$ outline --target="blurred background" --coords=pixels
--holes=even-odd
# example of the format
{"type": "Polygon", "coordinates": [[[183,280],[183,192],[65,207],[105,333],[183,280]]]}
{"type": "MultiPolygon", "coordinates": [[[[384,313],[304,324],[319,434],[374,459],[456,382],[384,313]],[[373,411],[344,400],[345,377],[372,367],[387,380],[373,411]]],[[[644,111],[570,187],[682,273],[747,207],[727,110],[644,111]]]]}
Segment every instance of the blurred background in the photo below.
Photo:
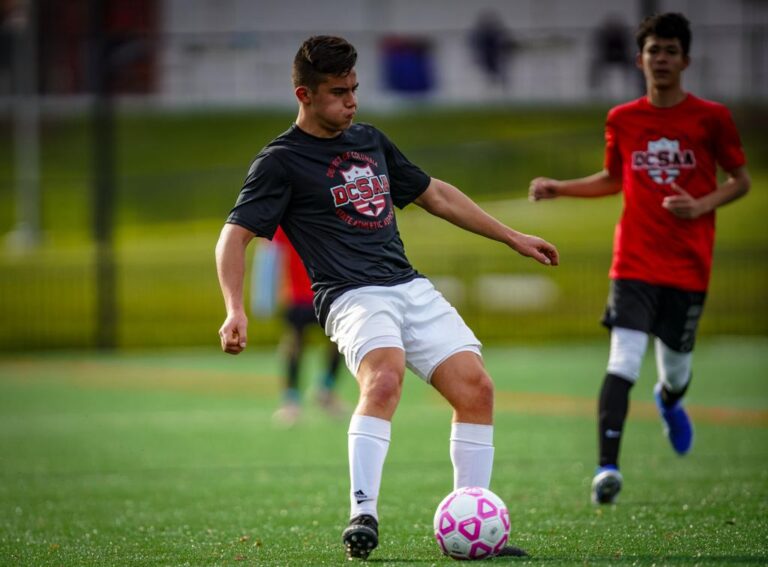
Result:
{"type": "MultiPolygon", "coordinates": [[[[765,221],[768,211],[768,2],[761,0],[474,0],[280,0],[0,0],[0,351],[216,345],[224,313],[213,262],[214,243],[254,156],[267,142],[289,127],[297,112],[290,79],[292,59],[302,40],[313,34],[341,34],[358,47],[359,121],[376,123],[415,162],[432,175],[454,183],[511,226],[543,236],[559,246],[563,266],[548,270],[410,207],[397,215],[411,263],[434,280],[484,342],[581,340],[605,335],[598,322],[607,292],[613,228],[621,209],[621,198],[527,203],[529,179],[541,175],[564,178],[588,175],[602,168],[604,116],[612,105],[642,95],[642,78],[635,66],[634,28],[645,14],[682,10],[693,23],[692,66],[685,72],[684,87],[698,95],[726,103],[734,114],[748,157],[754,188],[747,198],[720,210],[714,274],[701,335],[768,335],[768,232],[765,221]]],[[[250,343],[269,345],[278,341],[282,324],[278,318],[251,318],[250,343]]]]}

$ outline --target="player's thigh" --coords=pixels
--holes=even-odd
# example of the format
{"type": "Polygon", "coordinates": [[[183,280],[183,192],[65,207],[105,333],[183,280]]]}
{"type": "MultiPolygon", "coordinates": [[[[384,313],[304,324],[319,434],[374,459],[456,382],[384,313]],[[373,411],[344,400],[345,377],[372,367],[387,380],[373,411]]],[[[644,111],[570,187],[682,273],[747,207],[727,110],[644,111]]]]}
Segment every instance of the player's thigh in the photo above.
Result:
{"type": "Polygon", "coordinates": [[[651,332],[657,337],[668,347],[674,351],[682,353],[692,352],[694,346],[699,322],[702,315],[706,296],[706,292],[693,292],[672,288],[662,288],[657,316],[654,322],[651,332]]]}
{"type": "Polygon", "coordinates": [[[465,405],[475,406],[484,405],[492,405],[493,397],[493,383],[484,366],[481,356],[476,353],[468,351],[462,351],[454,354],[437,366],[432,374],[431,381],[432,386],[454,407],[465,405]]]}
{"type": "Polygon", "coordinates": [[[377,349],[390,348],[404,349],[403,341],[401,337],[403,305],[396,291],[378,286],[370,286],[352,290],[337,298],[331,305],[325,327],[325,332],[338,347],[345,359],[347,367],[353,375],[357,376],[361,363],[368,354],[377,349]]]}
{"type": "Polygon", "coordinates": [[[379,386],[386,388],[399,387],[402,382],[405,371],[405,354],[402,349],[391,347],[375,348],[364,355],[359,365],[356,377],[363,391],[364,390],[379,386]]]}
{"type": "Polygon", "coordinates": [[[481,344],[477,338],[458,313],[442,295],[437,291],[429,280],[421,278],[409,283],[408,289],[409,301],[404,317],[403,339],[406,352],[406,363],[410,370],[429,383],[434,372],[442,363],[457,353],[469,352],[479,357],[481,344]]]}

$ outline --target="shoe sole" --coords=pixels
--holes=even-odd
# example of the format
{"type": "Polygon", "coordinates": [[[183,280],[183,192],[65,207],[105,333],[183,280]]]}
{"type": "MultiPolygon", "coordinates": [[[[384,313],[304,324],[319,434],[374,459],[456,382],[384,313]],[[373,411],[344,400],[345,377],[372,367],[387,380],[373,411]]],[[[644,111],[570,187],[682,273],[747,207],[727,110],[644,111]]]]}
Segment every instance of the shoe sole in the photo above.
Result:
{"type": "Polygon", "coordinates": [[[603,478],[596,477],[595,481],[593,481],[592,496],[593,503],[598,504],[613,504],[622,487],[622,480],[614,474],[601,473],[603,478]]]}
{"type": "Polygon", "coordinates": [[[375,531],[370,527],[359,525],[361,526],[350,526],[342,533],[342,539],[345,546],[348,559],[367,559],[368,555],[378,546],[378,537],[375,531]]]}

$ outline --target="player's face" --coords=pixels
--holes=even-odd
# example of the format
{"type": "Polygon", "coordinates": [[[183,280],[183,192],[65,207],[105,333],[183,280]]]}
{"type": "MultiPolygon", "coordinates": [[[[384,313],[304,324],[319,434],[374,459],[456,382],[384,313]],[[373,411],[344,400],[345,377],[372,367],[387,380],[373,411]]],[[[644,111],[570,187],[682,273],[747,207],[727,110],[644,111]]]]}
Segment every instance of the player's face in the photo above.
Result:
{"type": "Polygon", "coordinates": [[[652,35],[646,38],[642,51],[637,58],[637,65],[643,72],[648,86],[654,89],[666,90],[680,87],[682,71],[689,65],[689,57],[684,54],[679,39],[660,38],[652,35]]]}
{"type": "Polygon", "coordinates": [[[358,86],[355,69],[345,76],[337,76],[329,75],[326,81],[320,84],[315,92],[308,91],[307,95],[310,102],[308,110],[318,128],[332,136],[341,132],[351,125],[357,110],[357,97],[356,93],[358,86]]]}

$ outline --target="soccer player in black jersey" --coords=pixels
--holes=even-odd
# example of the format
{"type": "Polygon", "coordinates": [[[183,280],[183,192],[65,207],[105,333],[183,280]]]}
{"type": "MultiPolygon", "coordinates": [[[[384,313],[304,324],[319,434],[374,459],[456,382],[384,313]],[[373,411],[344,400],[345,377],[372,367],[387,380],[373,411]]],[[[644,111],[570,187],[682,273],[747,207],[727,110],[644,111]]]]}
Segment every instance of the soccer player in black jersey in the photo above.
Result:
{"type": "MultiPolygon", "coordinates": [[[[437,390],[454,409],[449,449],[454,469],[454,486],[489,486],[493,461],[493,384],[481,361],[480,342],[442,295],[407,261],[392,207],[402,208],[411,202],[459,227],[497,241],[545,265],[558,265],[558,252],[554,246],[540,238],[517,232],[490,216],[454,186],[431,177],[409,161],[385,135],[371,125],[352,123],[357,109],[356,50],[347,40],[330,36],[315,36],[302,43],[293,63],[294,92],[300,109],[295,124],[267,145],[254,159],[238,198],[222,230],[216,249],[217,270],[228,316],[219,330],[223,351],[240,354],[247,344],[247,320],[242,300],[246,246],[256,236],[270,239],[280,225],[304,262],[313,284],[315,310],[326,333],[337,345],[359,385],[360,395],[348,432],[351,490],[351,519],[342,536],[348,557],[365,559],[378,544],[378,517],[377,506],[382,470],[390,439],[390,423],[399,401],[406,366],[437,390]]],[[[509,546],[501,550],[501,555],[525,555],[519,548],[509,546]]]]}

